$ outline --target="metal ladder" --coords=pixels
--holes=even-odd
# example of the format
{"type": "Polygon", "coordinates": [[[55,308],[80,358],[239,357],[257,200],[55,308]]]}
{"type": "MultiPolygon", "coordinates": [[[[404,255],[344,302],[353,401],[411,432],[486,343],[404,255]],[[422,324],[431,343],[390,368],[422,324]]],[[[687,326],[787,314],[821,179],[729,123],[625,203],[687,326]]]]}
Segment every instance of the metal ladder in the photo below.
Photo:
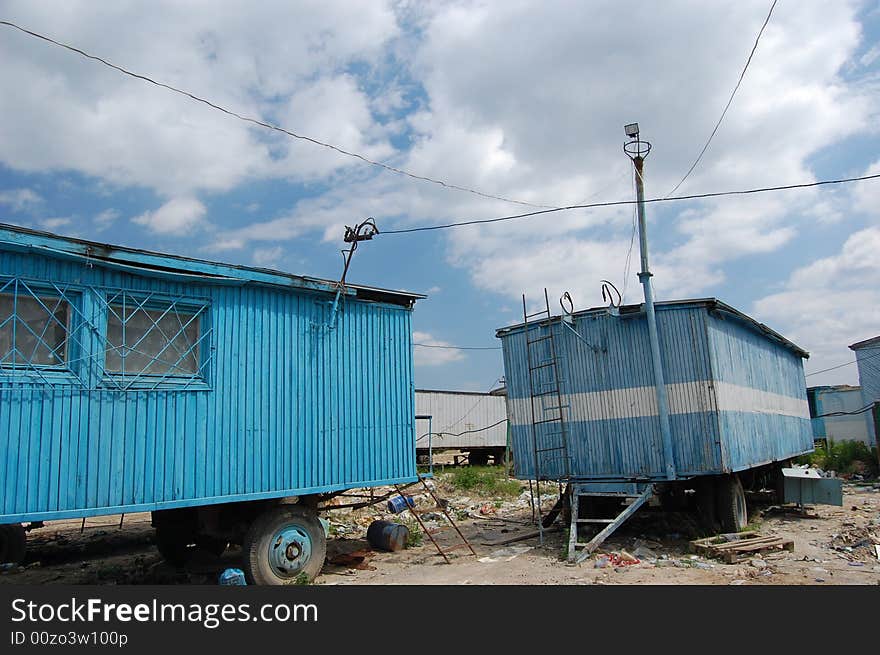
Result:
{"type": "MultiPolygon", "coordinates": [[[[564,420],[559,362],[551,322],[548,291],[544,288],[545,309],[530,314],[527,308],[526,297],[523,293],[523,305],[530,400],[531,435],[533,447],[537,516],[540,543],[543,544],[545,526],[542,511],[540,484],[541,480],[554,480],[560,484],[560,501],[556,504],[561,506],[562,498],[561,482],[570,478],[570,459],[566,426],[564,420]],[[552,462],[562,461],[561,469],[557,475],[545,474],[544,469],[553,470],[552,462]],[[537,332],[539,336],[531,338],[529,319],[537,319],[537,332]],[[534,358],[540,356],[542,351],[548,356],[536,362],[534,358]],[[542,334],[541,326],[546,327],[546,334],[542,334]]],[[[557,512],[551,514],[554,518],[557,512]]]]}
{"type": "Polygon", "coordinates": [[[571,524],[569,536],[568,555],[568,562],[581,563],[646,502],[650,499],[653,492],[652,486],[635,483],[594,483],[578,484],[571,484],[571,524]],[[618,500],[617,508],[609,512],[613,516],[581,518],[579,512],[582,499],[618,500]],[[578,528],[582,524],[597,524],[606,526],[585,543],[579,542],[578,528]],[[578,555],[577,551],[579,547],[583,549],[578,555]]]}

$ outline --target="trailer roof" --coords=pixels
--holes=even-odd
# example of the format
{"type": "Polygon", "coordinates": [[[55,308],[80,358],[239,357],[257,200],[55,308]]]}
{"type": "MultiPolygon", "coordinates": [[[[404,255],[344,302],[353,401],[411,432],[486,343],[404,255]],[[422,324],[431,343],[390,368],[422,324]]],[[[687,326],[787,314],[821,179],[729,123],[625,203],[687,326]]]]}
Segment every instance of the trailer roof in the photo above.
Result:
{"type": "MultiPolygon", "coordinates": [[[[131,273],[153,277],[185,278],[207,284],[251,283],[326,292],[336,292],[337,281],[298,275],[264,268],[224,263],[97,242],[40,231],[13,225],[0,223],[0,249],[24,251],[52,257],[73,258],[131,273]]],[[[416,300],[428,297],[422,294],[346,283],[346,295],[369,301],[385,302],[410,307],[416,300]]]]}
{"type": "MultiPolygon", "coordinates": [[[[688,299],[656,302],[655,307],[660,309],[667,308],[673,308],[677,306],[705,307],[707,311],[713,311],[725,313],[738,320],[751,329],[765,336],[804,358],[809,358],[809,353],[766,325],[759,322],[729,305],[713,297],[708,298],[688,299]]],[[[618,309],[622,317],[637,315],[644,311],[642,303],[631,305],[622,305],[618,309]]],[[[525,326],[522,322],[514,325],[497,329],[495,334],[499,338],[508,334],[520,330],[525,326]]],[[[609,307],[596,307],[579,311],[571,314],[575,317],[607,312],[609,307]]],[[[557,321],[562,317],[554,316],[551,320],[557,321]]]]}
{"type": "Polygon", "coordinates": [[[875,337],[871,338],[851,344],[849,347],[850,349],[855,350],[866,347],[871,347],[876,345],[880,345],[880,335],[875,337]]]}

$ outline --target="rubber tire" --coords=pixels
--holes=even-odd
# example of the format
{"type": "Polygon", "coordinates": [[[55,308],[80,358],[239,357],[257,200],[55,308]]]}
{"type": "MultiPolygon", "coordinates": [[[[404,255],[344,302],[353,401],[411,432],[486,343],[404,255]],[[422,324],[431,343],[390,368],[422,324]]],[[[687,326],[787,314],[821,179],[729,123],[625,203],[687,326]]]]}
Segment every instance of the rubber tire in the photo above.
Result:
{"type": "Polygon", "coordinates": [[[172,526],[157,526],[155,530],[155,538],[157,549],[167,563],[178,568],[183,567],[188,561],[192,552],[191,544],[195,543],[195,537],[188,533],[172,526]]]}
{"type": "Polygon", "coordinates": [[[417,460],[416,462],[418,466],[430,466],[431,462],[431,457],[427,454],[417,454],[417,460]]]}
{"type": "Polygon", "coordinates": [[[488,464],[489,458],[488,454],[484,452],[480,452],[470,451],[468,454],[468,461],[470,465],[475,466],[485,466],[488,464]]]}
{"type": "Polygon", "coordinates": [[[11,563],[20,564],[24,559],[26,548],[26,533],[24,527],[20,524],[5,524],[0,526],[0,563],[11,563]]]}
{"type": "Polygon", "coordinates": [[[323,567],[326,556],[326,538],[324,530],[314,510],[307,507],[295,505],[282,505],[269,508],[257,517],[248,529],[243,542],[243,567],[247,583],[251,585],[283,585],[299,583],[300,575],[305,574],[307,581],[311,583],[323,567]],[[311,541],[311,557],[297,576],[281,577],[271,569],[268,559],[269,542],[274,534],[285,525],[295,525],[305,530],[311,541]]]}
{"type": "Polygon", "coordinates": [[[716,512],[723,532],[728,533],[739,532],[748,526],[748,514],[746,500],[742,484],[738,476],[734,474],[719,477],[716,485],[716,512]]]}

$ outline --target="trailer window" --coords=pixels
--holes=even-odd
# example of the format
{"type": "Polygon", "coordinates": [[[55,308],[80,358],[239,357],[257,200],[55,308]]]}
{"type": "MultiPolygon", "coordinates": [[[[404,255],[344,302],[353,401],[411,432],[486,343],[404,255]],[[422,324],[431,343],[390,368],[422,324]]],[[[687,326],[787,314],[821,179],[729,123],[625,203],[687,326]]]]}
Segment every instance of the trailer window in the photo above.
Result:
{"type": "Polygon", "coordinates": [[[108,304],[105,371],[112,374],[160,376],[192,376],[200,373],[201,317],[203,308],[182,307],[176,303],[148,304],[132,299],[131,302],[112,303],[108,304]]]}
{"type": "Polygon", "coordinates": [[[62,366],[68,361],[68,342],[70,311],[69,305],[64,299],[21,292],[16,294],[0,293],[0,366],[6,367],[29,366],[62,366]]]}

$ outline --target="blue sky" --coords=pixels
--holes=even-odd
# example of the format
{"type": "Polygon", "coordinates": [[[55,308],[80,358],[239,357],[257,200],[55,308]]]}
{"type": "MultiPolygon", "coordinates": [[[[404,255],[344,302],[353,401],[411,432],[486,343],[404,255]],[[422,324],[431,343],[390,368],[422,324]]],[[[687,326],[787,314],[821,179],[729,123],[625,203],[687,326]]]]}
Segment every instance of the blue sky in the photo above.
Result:
{"type": "MultiPolygon", "coordinates": [[[[636,119],[654,148],[646,164],[647,196],[664,196],[683,175],[701,148],[728,98],[771,2],[700,2],[266,2],[255,12],[251,3],[101,2],[36,3],[0,1],[0,16],[246,114],[413,172],[497,195],[543,205],[630,199],[633,195],[621,126],[636,119]]],[[[343,226],[373,215],[381,230],[518,213],[524,208],[396,175],[320,147],[257,128],[7,28],[1,28],[0,220],[90,239],[330,278],[340,276],[343,226]]],[[[649,206],[652,260],[659,299],[716,296],[782,332],[811,352],[808,373],[852,359],[846,344],[880,334],[879,182],[866,182],[846,187],[649,206]]],[[[879,172],[878,92],[880,13],[877,3],[780,0],[741,87],[708,152],[678,193],[737,189],[879,172]]],[[[601,304],[600,280],[607,277],[623,289],[633,212],[626,207],[555,214],[538,219],[414,235],[381,235],[358,250],[349,281],[429,293],[413,314],[417,342],[495,347],[494,329],[519,319],[523,291],[537,301],[546,285],[553,301],[570,290],[579,309],[601,304]]],[[[416,385],[434,388],[488,389],[503,372],[498,350],[417,349],[416,385]]],[[[808,378],[811,384],[858,382],[854,365],[808,378]]],[[[627,300],[639,301],[635,251],[627,285],[627,300]]]]}

